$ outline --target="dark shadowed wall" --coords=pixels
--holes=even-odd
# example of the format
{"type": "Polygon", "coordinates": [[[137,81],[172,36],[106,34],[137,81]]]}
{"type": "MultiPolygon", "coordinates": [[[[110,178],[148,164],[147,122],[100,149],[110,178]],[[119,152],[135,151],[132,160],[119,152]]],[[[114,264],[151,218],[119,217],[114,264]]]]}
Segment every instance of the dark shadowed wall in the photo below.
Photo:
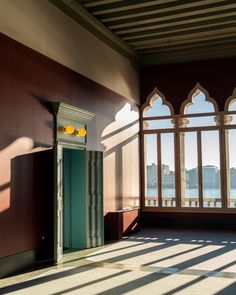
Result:
{"type": "Polygon", "coordinates": [[[163,65],[151,67],[146,67],[141,70],[141,104],[143,104],[148,96],[156,86],[165,96],[166,98],[173,106],[177,115],[180,109],[181,103],[187,98],[190,91],[194,88],[197,83],[199,83],[209,92],[210,96],[215,99],[218,103],[220,111],[224,109],[224,104],[227,98],[232,95],[233,91],[236,86],[236,77],[235,73],[236,63],[236,58],[228,58],[230,59],[214,60],[168,65],[163,65]]]}

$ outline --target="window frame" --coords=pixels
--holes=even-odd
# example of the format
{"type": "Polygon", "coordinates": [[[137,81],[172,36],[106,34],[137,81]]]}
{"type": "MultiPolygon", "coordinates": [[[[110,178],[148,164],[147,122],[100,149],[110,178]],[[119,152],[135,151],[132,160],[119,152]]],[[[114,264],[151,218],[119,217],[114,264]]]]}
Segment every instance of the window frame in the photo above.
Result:
{"type": "MultiPolygon", "coordinates": [[[[226,141],[226,130],[232,129],[236,129],[236,124],[227,125],[225,119],[227,115],[236,115],[236,111],[228,111],[228,108],[231,102],[236,99],[236,89],[226,102],[224,111],[219,111],[218,106],[215,100],[211,98],[206,90],[198,83],[190,93],[188,99],[182,103],[180,114],[174,114],[173,108],[169,102],[167,102],[163,94],[156,88],[154,89],[141,109],[140,121],[141,125],[140,131],[141,135],[141,185],[141,203],[142,211],[147,212],[204,212],[208,213],[212,212],[219,213],[236,213],[236,199],[235,202],[235,208],[231,208],[227,206],[230,193],[227,188],[228,186],[228,171],[226,155],[229,151],[225,150],[227,146],[226,141]],[[182,207],[181,204],[182,200],[181,195],[181,174],[180,151],[180,132],[187,132],[196,131],[198,138],[202,131],[211,131],[216,129],[219,133],[219,149],[220,163],[221,199],[222,207],[203,207],[203,196],[199,199],[200,207],[182,207]],[[144,136],[148,134],[156,134],[157,137],[163,133],[174,133],[174,141],[175,177],[175,188],[176,190],[175,195],[176,207],[162,207],[162,198],[158,194],[158,207],[150,206],[146,206],[145,186],[146,188],[145,179],[146,181],[145,172],[145,154],[144,156],[145,147],[144,136]],[[213,103],[216,112],[204,113],[184,114],[184,111],[187,104],[192,103],[192,97],[196,90],[202,91],[206,97],[206,101],[213,103]],[[161,97],[163,105],[167,105],[170,109],[171,115],[167,116],[161,116],[143,117],[144,108],[151,107],[150,101],[155,101],[154,96],[155,94],[157,98],[161,97]],[[205,117],[208,116],[213,116],[216,121],[216,125],[212,126],[190,127],[180,127],[179,123],[181,119],[195,117],[205,117]],[[173,120],[174,124],[173,128],[158,129],[150,130],[144,128],[144,122],[154,120],[162,120],[167,119],[173,120]]],[[[158,192],[160,192],[160,185],[160,181],[158,181],[158,192]]],[[[200,182],[199,187],[201,191],[203,188],[200,182]]],[[[202,162],[201,166],[197,168],[202,171],[202,162]]],[[[158,150],[158,154],[162,152],[158,150]]],[[[199,146],[198,148],[198,154],[199,152],[199,146]]]]}

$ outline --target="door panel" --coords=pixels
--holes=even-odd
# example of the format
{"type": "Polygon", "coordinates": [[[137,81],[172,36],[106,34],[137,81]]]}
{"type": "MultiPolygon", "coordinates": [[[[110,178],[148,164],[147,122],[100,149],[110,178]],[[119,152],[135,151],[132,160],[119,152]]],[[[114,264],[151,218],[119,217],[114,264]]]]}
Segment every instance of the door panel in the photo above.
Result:
{"type": "Polygon", "coordinates": [[[86,151],[86,199],[88,203],[86,205],[87,208],[86,213],[87,214],[86,219],[86,246],[87,248],[99,246],[104,243],[104,224],[103,219],[104,221],[103,212],[103,156],[102,152],[86,151]]]}
{"type": "Polygon", "coordinates": [[[72,220],[71,219],[71,190],[70,180],[71,176],[70,157],[70,153],[66,150],[64,150],[63,153],[63,248],[66,249],[72,248],[71,233],[72,220]]]}
{"type": "Polygon", "coordinates": [[[63,154],[63,185],[64,189],[63,228],[64,233],[63,244],[64,248],[83,249],[98,246],[102,244],[104,239],[103,228],[103,184],[102,167],[103,157],[101,152],[93,152],[82,150],[64,149],[63,154]]]}
{"type": "Polygon", "coordinates": [[[63,177],[64,197],[63,204],[63,229],[64,233],[63,244],[64,248],[82,249],[85,248],[85,151],[81,150],[73,150],[65,149],[63,153],[63,177]]]}

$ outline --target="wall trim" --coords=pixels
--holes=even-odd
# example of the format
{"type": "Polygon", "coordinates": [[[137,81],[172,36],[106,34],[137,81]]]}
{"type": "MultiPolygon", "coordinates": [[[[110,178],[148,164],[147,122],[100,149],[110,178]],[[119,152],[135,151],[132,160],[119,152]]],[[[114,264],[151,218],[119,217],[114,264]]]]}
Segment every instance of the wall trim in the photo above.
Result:
{"type": "Polygon", "coordinates": [[[133,62],[138,66],[140,58],[138,53],[131,47],[127,43],[122,40],[98,20],[81,5],[75,0],[48,0],[58,8],[71,17],[78,23],[88,30],[108,45],[133,62]]]}

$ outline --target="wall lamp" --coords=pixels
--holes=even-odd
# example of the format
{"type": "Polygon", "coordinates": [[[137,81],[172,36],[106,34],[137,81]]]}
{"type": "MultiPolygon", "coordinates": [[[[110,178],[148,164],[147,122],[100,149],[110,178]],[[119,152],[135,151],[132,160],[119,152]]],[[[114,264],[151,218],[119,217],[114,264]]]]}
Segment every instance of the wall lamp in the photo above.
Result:
{"type": "Polygon", "coordinates": [[[59,129],[63,130],[63,132],[69,135],[75,135],[81,137],[85,137],[87,133],[86,129],[84,128],[75,129],[74,126],[70,125],[68,125],[59,129]]]}

